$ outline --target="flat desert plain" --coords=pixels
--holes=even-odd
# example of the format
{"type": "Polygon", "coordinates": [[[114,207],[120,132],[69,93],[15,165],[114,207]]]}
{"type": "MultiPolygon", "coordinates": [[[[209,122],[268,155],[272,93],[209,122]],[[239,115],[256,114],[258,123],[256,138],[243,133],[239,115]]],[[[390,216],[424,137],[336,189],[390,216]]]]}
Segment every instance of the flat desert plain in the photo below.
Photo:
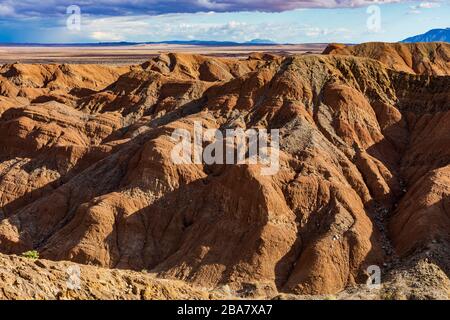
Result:
{"type": "Polygon", "coordinates": [[[216,57],[245,57],[252,52],[264,52],[282,55],[299,54],[309,52],[316,53],[320,53],[325,49],[326,44],[275,45],[249,46],[211,46],[189,45],[148,44],[150,45],[119,46],[95,46],[69,47],[65,46],[61,47],[55,46],[0,46],[0,64],[19,62],[24,63],[51,63],[104,64],[123,65],[143,63],[150,58],[166,52],[203,54],[204,55],[216,57]]]}
{"type": "Polygon", "coordinates": [[[450,43],[374,43],[354,45],[331,44],[320,54],[302,54],[309,51],[321,52],[321,47],[191,47],[151,46],[103,48],[4,48],[6,58],[30,63],[8,63],[0,66],[0,299],[400,299],[450,299],[450,43]],[[80,290],[68,285],[68,275],[74,275],[80,290]],[[191,148],[198,140],[200,162],[191,148]],[[255,132],[259,143],[250,143],[255,132]],[[248,53],[260,50],[274,54],[248,53]]]}

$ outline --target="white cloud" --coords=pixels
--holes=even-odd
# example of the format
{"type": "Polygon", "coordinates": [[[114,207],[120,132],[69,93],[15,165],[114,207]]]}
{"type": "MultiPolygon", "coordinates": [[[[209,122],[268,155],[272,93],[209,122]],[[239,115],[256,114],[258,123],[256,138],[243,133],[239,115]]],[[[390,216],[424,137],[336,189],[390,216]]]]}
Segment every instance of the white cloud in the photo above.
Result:
{"type": "Polygon", "coordinates": [[[435,2],[423,2],[419,4],[418,7],[422,9],[430,9],[440,7],[440,4],[435,2]]]}
{"type": "Polygon", "coordinates": [[[422,12],[421,9],[432,9],[440,7],[440,3],[436,2],[422,2],[417,5],[411,6],[410,7],[410,11],[409,9],[408,14],[419,14],[422,12]]]}
{"type": "Polygon", "coordinates": [[[97,41],[134,41],[138,42],[168,40],[213,40],[243,42],[261,38],[268,39],[282,43],[289,43],[304,39],[311,42],[333,40],[341,38],[347,38],[351,34],[350,30],[343,28],[325,28],[297,23],[286,24],[282,21],[274,22],[247,22],[232,20],[221,22],[202,21],[202,14],[197,14],[194,20],[184,20],[178,15],[173,14],[149,18],[148,16],[120,17],[114,17],[97,19],[93,18],[85,19],[82,28],[82,33],[90,35],[91,39],[97,41]]]}
{"type": "Polygon", "coordinates": [[[102,31],[95,31],[90,34],[90,35],[92,39],[100,41],[117,41],[124,40],[124,38],[122,36],[115,33],[102,31]]]}
{"type": "Polygon", "coordinates": [[[0,0],[0,6],[10,6],[19,16],[37,16],[44,17],[64,15],[67,7],[74,4],[80,5],[84,13],[95,16],[108,16],[139,15],[144,14],[155,15],[171,13],[194,13],[211,11],[222,12],[247,12],[251,11],[266,12],[279,12],[305,8],[348,8],[365,6],[373,4],[400,3],[411,1],[412,0],[175,0],[80,0],[76,1],[72,0],[0,0]]]}
{"type": "Polygon", "coordinates": [[[219,3],[214,1],[208,0],[197,0],[197,5],[200,7],[210,10],[226,10],[227,6],[227,4],[219,3]]]}
{"type": "Polygon", "coordinates": [[[13,7],[12,6],[8,4],[4,4],[0,3],[0,17],[6,17],[13,16],[15,15],[15,11],[13,7]]]}

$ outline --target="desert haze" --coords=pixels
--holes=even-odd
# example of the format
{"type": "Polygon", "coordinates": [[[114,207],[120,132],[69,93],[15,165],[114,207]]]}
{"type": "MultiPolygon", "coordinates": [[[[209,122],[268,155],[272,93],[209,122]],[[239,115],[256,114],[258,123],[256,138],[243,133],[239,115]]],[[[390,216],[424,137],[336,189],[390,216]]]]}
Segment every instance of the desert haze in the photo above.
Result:
{"type": "Polygon", "coordinates": [[[326,44],[271,45],[260,46],[256,45],[247,46],[243,45],[225,46],[206,45],[168,44],[143,44],[141,45],[103,46],[85,45],[81,46],[45,46],[41,45],[31,46],[24,45],[0,46],[0,64],[13,63],[17,62],[28,63],[64,63],[126,65],[143,63],[151,57],[156,57],[161,54],[169,52],[174,53],[186,53],[199,54],[216,57],[224,57],[243,58],[248,56],[249,52],[262,52],[282,55],[295,54],[300,54],[308,52],[313,53],[320,53],[326,48],[326,44]]]}
{"type": "Polygon", "coordinates": [[[450,45],[445,43],[411,44],[369,43],[353,46],[333,45],[218,48],[155,47],[99,48],[0,48],[0,228],[0,299],[196,299],[255,298],[301,299],[333,295],[338,298],[403,299],[449,299],[450,259],[450,45]],[[280,169],[275,175],[261,175],[260,164],[174,164],[170,155],[176,143],[171,136],[175,129],[192,131],[197,121],[206,129],[280,129],[280,169]],[[80,268],[82,282],[89,285],[75,291],[65,286],[65,269],[73,264],[80,268]],[[369,266],[380,266],[383,276],[379,291],[366,288],[369,266]]]}

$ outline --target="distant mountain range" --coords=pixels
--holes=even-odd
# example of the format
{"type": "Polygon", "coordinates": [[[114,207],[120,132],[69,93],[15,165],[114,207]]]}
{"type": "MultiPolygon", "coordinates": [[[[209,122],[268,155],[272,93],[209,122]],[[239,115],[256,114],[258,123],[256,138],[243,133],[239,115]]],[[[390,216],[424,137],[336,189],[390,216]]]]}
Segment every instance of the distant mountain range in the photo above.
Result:
{"type": "MultiPolygon", "coordinates": [[[[97,47],[126,46],[159,44],[176,45],[208,46],[215,47],[251,46],[272,46],[281,44],[268,39],[255,39],[245,42],[221,41],[197,40],[171,40],[155,42],[129,42],[125,41],[121,42],[109,42],[87,43],[0,43],[0,46],[24,46],[31,47],[35,46],[64,47],[97,47]]],[[[413,36],[399,42],[405,43],[428,42],[450,42],[450,28],[444,29],[434,29],[420,35],[413,36]]]]}
{"type": "Polygon", "coordinates": [[[88,43],[60,43],[62,44],[54,43],[47,44],[37,43],[0,43],[1,46],[42,46],[42,45],[54,47],[88,47],[97,46],[101,47],[116,46],[127,46],[136,45],[157,44],[182,45],[210,46],[218,47],[223,46],[268,46],[277,45],[277,43],[270,40],[264,39],[254,39],[247,42],[218,41],[214,41],[192,40],[188,41],[182,40],[174,40],[155,42],[110,42],[88,43]]]}
{"type": "Polygon", "coordinates": [[[400,42],[406,43],[425,42],[450,42],[450,28],[445,28],[447,29],[434,29],[427,32],[423,34],[411,37],[406,39],[400,42]]]}

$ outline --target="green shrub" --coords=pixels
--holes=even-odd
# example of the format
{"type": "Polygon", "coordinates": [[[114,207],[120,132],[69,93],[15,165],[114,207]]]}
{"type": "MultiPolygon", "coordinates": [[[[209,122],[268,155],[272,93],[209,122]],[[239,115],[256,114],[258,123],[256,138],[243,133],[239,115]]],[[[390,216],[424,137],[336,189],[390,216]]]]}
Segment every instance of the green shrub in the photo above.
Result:
{"type": "Polygon", "coordinates": [[[30,251],[29,251],[22,253],[22,256],[26,258],[33,259],[39,259],[39,254],[36,250],[32,250],[30,251]]]}

